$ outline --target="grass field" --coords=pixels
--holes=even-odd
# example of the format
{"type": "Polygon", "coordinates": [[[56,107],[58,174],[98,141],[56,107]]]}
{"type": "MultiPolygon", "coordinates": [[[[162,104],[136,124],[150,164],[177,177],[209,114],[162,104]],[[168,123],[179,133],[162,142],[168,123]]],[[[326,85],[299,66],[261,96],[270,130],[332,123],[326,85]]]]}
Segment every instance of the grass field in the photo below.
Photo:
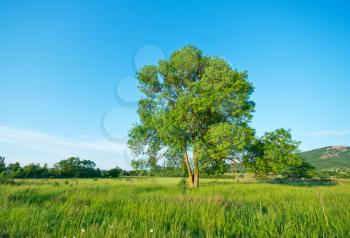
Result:
{"type": "Polygon", "coordinates": [[[332,186],[297,186],[260,183],[245,183],[227,179],[203,179],[200,189],[192,189],[185,192],[178,187],[179,178],[151,178],[123,179],[75,180],[27,180],[16,185],[0,185],[0,237],[189,237],[350,237],[350,182],[343,180],[332,186]]]}

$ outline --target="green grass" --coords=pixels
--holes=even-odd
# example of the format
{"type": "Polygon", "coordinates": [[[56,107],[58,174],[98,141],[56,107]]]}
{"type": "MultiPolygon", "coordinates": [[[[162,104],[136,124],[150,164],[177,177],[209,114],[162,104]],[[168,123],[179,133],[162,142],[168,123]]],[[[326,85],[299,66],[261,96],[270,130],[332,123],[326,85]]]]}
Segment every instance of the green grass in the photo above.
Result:
{"type": "Polygon", "coordinates": [[[226,179],[203,179],[200,189],[189,189],[185,195],[177,184],[181,180],[176,178],[133,179],[65,180],[27,180],[17,185],[0,185],[0,237],[142,237],[350,237],[350,182],[343,180],[332,186],[297,186],[257,183],[244,183],[226,179]]]}

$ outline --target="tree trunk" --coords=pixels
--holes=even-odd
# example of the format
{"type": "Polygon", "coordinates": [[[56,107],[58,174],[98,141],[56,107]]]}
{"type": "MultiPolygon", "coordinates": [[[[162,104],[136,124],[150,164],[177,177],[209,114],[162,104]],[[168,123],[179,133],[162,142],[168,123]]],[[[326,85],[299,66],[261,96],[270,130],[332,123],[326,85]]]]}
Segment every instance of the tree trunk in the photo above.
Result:
{"type": "Polygon", "coordinates": [[[184,162],[186,166],[188,174],[188,183],[190,187],[192,187],[194,183],[194,178],[193,176],[191,167],[189,161],[187,150],[185,150],[184,155],[184,162]]]}
{"type": "Polygon", "coordinates": [[[195,147],[193,150],[193,154],[194,170],[194,180],[193,187],[199,187],[199,173],[198,156],[197,150],[195,147]]]}
{"type": "Polygon", "coordinates": [[[194,182],[193,187],[199,187],[199,171],[198,167],[194,169],[194,182]]]}

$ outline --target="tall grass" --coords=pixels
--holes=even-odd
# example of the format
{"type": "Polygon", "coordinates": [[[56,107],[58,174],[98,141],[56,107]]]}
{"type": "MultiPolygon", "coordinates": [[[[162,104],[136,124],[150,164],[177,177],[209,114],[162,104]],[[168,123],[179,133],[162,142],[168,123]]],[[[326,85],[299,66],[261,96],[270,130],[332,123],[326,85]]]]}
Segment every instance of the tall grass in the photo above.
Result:
{"type": "Polygon", "coordinates": [[[180,179],[170,178],[150,178],[146,179],[130,179],[68,180],[28,180],[18,185],[8,184],[0,185],[0,236],[7,237],[350,237],[350,183],[344,180],[333,186],[292,186],[284,184],[238,183],[231,180],[203,180],[200,189],[187,189],[185,193],[179,184],[180,179]]]}

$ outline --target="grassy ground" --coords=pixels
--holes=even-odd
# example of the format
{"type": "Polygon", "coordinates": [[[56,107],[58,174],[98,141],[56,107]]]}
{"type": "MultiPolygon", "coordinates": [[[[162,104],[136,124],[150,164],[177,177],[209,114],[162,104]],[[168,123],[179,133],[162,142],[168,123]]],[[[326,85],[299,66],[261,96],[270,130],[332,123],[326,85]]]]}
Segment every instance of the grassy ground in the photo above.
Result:
{"type": "Polygon", "coordinates": [[[0,185],[0,237],[189,237],[350,237],[350,182],[344,180],[333,186],[297,186],[260,183],[244,183],[231,180],[221,180],[207,179],[203,180],[200,189],[190,189],[186,194],[178,187],[179,178],[148,178],[146,179],[132,179],[66,180],[27,180],[19,185],[0,185]]]}

